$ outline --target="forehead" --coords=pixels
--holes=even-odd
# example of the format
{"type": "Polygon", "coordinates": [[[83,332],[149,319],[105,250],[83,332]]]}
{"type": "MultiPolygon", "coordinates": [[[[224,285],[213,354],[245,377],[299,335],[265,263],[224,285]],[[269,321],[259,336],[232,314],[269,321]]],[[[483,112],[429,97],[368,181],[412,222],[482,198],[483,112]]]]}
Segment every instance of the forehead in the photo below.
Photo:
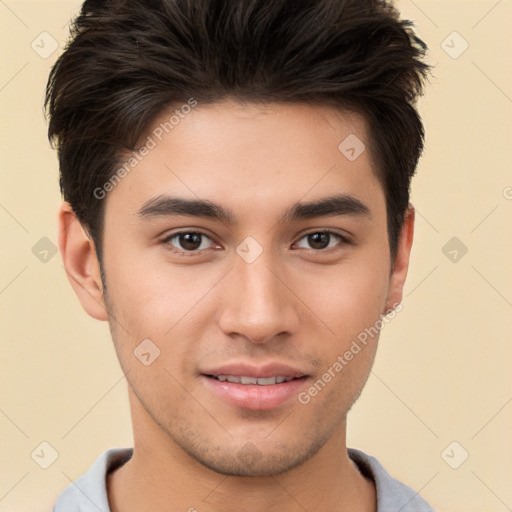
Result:
{"type": "MultiPolygon", "coordinates": [[[[297,160],[307,156],[307,161],[315,158],[319,161],[339,153],[341,143],[347,139],[357,146],[358,155],[364,141],[369,143],[365,118],[360,114],[322,105],[299,103],[290,104],[278,103],[256,104],[252,103],[244,104],[231,100],[226,100],[211,104],[199,105],[178,117],[173,114],[181,109],[163,112],[154,123],[148,134],[159,146],[172,145],[173,139],[179,138],[181,156],[186,157],[188,153],[195,157],[210,154],[218,159],[224,154],[229,159],[238,158],[241,166],[249,159],[259,158],[265,159],[267,166],[271,164],[270,157],[277,163],[284,161],[297,160]]],[[[352,161],[356,160],[350,154],[344,153],[352,161]]]]}
{"type": "Polygon", "coordinates": [[[135,214],[147,200],[164,195],[209,199],[216,202],[229,203],[230,210],[254,215],[256,205],[262,215],[270,214],[274,204],[282,212],[283,203],[291,203],[337,193],[347,193],[367,203],[382,202],[382,193],[371,158],[366,123],[362,116],[325,106],[304,104],[243,104],[228,100],[217,103],[197,106],[180,111],[179,107],[163,112],[155,121],[140,143],[150,149],[137,158],[133,167],[109,194],[108,201],[113,207],[122,205],[125,210],[135,214]]]}

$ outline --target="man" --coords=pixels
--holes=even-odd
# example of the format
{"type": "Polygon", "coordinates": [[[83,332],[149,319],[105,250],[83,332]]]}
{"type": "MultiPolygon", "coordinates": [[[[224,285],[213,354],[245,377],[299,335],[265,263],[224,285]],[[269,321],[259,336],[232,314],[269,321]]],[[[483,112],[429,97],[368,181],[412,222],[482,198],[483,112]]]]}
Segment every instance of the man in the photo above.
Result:
{"type": "Polygon", "coordinates": [[[51,72],[47,92],[50,138],[57,143],[64,200],[60,213],[60,248],[69,280],[88,315],[107,322],[128,384],[134,436],[134,449],[111,449],[99,457],[87,474],[68,487],[57,500],[54,511],[266,511],[412,512],[433,510],[415,491],[392,478],[374,457],[346,446],[346,415],[363,388],[374,360],[381,326],[400,307],[413,236],[414,209],[409,203],[409,185],[423,146],[423,126],[414,106],[429,68],[422,62],[425,47],[391,5],[375,0],[237,0],[163,0],[157,1],[87,0],[73,28],[73,38],[51,72]]]}

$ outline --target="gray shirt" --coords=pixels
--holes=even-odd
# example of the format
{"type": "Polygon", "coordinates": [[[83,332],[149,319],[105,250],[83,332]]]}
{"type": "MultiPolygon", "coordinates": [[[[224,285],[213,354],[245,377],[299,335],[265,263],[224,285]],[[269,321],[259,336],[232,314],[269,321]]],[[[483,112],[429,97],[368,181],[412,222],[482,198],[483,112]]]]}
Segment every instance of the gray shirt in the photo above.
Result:
{"type": "MultiPolygon", "coordinates": [[[[106,475],[129,460],[133,452],[131,448],[109,449],[98,457],[88,472],[67,487],[58,498],[52,512],[111,512],[109,508],[106,485],[106,475]]],[[[414,490],[390,476],[377,459],[355,449],[348,449],[349,456],[358,467],[362,475],[374,481],[377,495],[377,512],[436,512],[414,490]]]]}

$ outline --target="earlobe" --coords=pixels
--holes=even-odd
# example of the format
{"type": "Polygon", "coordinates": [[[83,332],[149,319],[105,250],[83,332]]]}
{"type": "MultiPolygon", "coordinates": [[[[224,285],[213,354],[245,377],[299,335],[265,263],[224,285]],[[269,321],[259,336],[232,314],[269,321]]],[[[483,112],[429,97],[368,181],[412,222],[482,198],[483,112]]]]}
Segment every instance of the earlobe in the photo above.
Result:
{"type": "Polygon", "coordinates": [[[388,313],[396,307],[402,300],[403,290],[409,266],[409,261],[413,240],[414,229],[415,211],[413,206],[410,202],[405,213],[404,220],[398,243],[397,251],[390,280],[389,291],[386,306],[386,313],[388,313]]]}
{"type": "Polygon", "coordinates": [[[73,288],[86,312],[95,319],[102,320],[109,320],[103,297],[103,287],[101,279],[100,268],[93,242],[84,229],[69,204],[65,201],[61,206],[58,216],[59,232],[59,247],[67,275],[73,288]]]}

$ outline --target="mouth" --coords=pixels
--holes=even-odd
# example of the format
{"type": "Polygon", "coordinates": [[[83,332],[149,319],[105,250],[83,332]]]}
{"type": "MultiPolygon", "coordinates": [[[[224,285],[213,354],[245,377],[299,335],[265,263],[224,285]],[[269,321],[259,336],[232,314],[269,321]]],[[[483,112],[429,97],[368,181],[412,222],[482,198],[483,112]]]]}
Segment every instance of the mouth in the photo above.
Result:
{"type": "Polygon", "coordinates": [[[270,410],[278,408],[289,402],[305,384],[308,379],[309,375],[285,365],[273,364],[258,367],[242,364],[240,365],[226,365],[220,368],[209,370],[201,373],[202,380],[207,390],[217,398],[236,408],[257,411],[270,410]]]}
{"type": "Polygon", "coordinates": [[[286,382],[289,382],[298,378],[303,378],[301,377],[288,377],[282,376],[260,377],[243,376],[229,375],[205,375],[208,377],[212,378],[221,382],[237,383],[245,385],[252,385],[265,386],[279,384],[286,382]]]}

